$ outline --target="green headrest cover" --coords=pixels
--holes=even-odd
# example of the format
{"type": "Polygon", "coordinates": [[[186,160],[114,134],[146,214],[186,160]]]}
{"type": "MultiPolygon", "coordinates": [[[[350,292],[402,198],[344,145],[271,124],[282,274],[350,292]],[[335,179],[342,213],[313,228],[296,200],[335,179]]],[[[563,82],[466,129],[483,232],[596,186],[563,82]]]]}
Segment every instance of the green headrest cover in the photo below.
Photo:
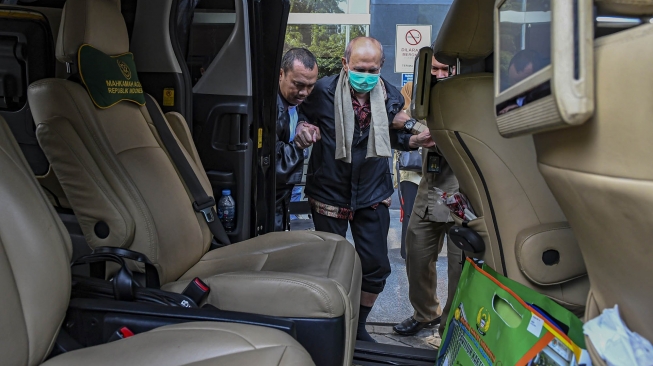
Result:
{"type": "Polygon", "coordinates": [[[78,68],[81,79],[94,103],[98,108],[105,109],[110,107],[122,101],[130,101],[140,105],[145,105],[145,100],[141,84],[139,81],[132,53],[127,53],[115,56],[109,56],[89,45],[83,45],[79,47],[78,56],[78,68]]]}

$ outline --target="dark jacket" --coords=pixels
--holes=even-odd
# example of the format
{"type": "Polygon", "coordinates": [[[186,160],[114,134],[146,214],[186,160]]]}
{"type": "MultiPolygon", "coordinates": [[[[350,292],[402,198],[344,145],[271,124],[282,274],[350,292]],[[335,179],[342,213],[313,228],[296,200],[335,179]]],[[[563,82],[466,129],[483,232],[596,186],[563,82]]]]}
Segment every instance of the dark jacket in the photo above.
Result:
{"type": "MultiPolygon", "coordinates": [[[[321,140],[314,144],[309,163],[305,193],[310,197],[320,202],[354,210],[372,206],[390,197],[394,192],[388,158],[372,158],[366,159],[368,138],[370,130],[369,126],[362,131],[356,122],[352,150],[352,164],[335,159],[335,139],[334,96],[339,75],[320,78],[311,94],[302,105],[302,110],[310,123],[317,125],[321,131],[321,140]]],[[[385,104],[390,124],[396,114],[402,110],[404,99],[398,90],[384,79],[388,99],[385,104]]],[[[404,151],[411,150],[408,144],[410,136],[407,132],[390,129],[391,144],[393,148],[404,151]]]]}
{"type": "MultiPolygon", "coordinates": [[[[275,167],[276,181],[276,230],[284,230],[283,224],[287,222],[287,211],[289,204],[293,187],[297,184],[301,183],[303,172],[304,154],[303,150],[288,142],[290,137],[290,118],[281,95],[278,95],[277,105],[278,109],[278,114],[276,128],[276,134],[277,136],[275,148],[276,152],[276,163],[275,167]]],[[[298,121],[306,121],[306,117],[298,110],[298,121]]]]}

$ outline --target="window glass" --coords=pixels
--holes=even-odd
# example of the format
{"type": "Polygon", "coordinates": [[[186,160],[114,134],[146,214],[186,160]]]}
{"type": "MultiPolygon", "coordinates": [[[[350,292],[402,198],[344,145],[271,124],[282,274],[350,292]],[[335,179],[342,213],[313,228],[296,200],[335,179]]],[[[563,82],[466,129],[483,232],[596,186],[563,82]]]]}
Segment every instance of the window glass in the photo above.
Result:
{"type": "Polygon", "coordinates": [[[291,13],[339,13],[362,14],[369,13],[369,0],[347,0],[343,1],[333,0],[291,0],[291,13]]]}
{"type": "Polygon", "coordinates": [[[194,86],[224,45],[234,29],[236,17],[234,0],[187,0],[180,2],[180,7],[178,23],[178,32],[179,44],[186,57],[186,61],[191,77],[192,82],[194,86]]]}
{"type": "Polygon", "coordinates": [[[368,30],[368,25],[288,25],[285,39],[284,52],[291,48],[300,47],[309,49],[317,58],[319,67],[319,77],[336,74],[339,73],[342,67],[341,60],[348,40],[358,36],[365,36],[368,30]]]}
{"type": "Polygon", "coordinates": [[[365,14],[370,12],[369,1],[370,0],[349,0],[348,5],[348,11],[346,12],[353,14],[365,14]]]}
{"type": "Polygon", "coordinates": [[[550,38],[551,30],[551,0],[508,0],[499,8],[500,50],[500,65],[501,91],[506,89],[516,84],[550,64],[551,42],[550,38]]]}
{"type": "Polygon", "coordinates": [[[347,3],[346,1],[328,0],[291,0],[290,11],[292,13],[344,13],[346,8],[347,3]]]}

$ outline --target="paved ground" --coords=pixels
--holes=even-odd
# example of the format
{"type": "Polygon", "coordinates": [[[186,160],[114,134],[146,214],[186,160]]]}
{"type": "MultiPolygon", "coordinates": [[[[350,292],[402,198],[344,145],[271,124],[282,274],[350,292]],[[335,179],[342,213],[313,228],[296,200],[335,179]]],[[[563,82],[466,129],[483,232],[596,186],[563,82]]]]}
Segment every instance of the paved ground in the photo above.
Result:
{"type": "MultiPolygon", "coordinates": [[[[401,258],[400,251],[401,242],[400,237],[401,231],[400,212],[397,203],[396,194],[393,198],[393,204],[390,211],[391,217],[391,225],[388,237],[389,256],[392,269],[392,273],[387,280],[385,289],[380,295],[368,319],[368,330],[377,341],[383,343],[423,348],[431,348],[439,346],[439,338],[437,334],[437,328],[426,328],[413,337],[400,336],[393,332],[391,326],[403,320],[412,315],[413,311],[408,298],[408,283],[406,273],[405,261],[401,258]]],[[[437,293],[442,305],[447,301],[447,273],[446,246],[437,262],[438,284],[437,293]]],[[[308,229],[311,225],[307,222],[293,224],[293,229],[308,229]]],[[[350,231],[346,238],[353,242],[350,231]]]]}

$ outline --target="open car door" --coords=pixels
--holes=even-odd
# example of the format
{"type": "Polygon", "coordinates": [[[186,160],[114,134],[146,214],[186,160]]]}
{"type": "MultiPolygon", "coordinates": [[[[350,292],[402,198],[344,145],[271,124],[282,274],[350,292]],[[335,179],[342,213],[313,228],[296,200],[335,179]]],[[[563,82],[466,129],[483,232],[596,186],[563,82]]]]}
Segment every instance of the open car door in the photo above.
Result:
{"type": "Polygon", "coordinates": [[[278,86],[278,76],[289,7],[288,0],[261,1],[257,0],[202,1],[184,3],[180,8],[192,15],[188,18],[188,43],[182,47],[192,82],[193,103],[192,114],[194,140],[205,169],[211,183],[216,201],[220,198],[222,190],[229,189],[236,204],[236,219],[235,228],[229,235],[233,243],[273,230],[275,197],[274,150],[276,131],[276,97],[278,86]]]}

